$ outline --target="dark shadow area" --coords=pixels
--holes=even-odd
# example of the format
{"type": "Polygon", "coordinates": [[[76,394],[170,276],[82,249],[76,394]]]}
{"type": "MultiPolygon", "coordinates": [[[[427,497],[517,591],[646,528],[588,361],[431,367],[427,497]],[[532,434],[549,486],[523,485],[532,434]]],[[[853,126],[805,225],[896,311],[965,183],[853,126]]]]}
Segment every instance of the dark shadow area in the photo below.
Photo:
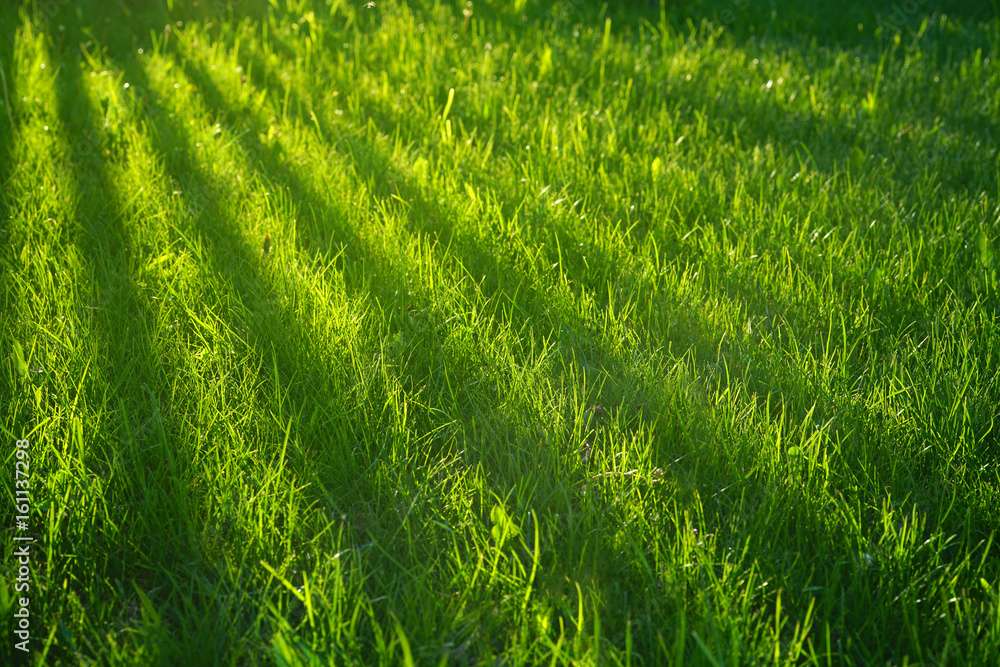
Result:
{"type": "MultiPolygon", "coordinates": [[[[590,24],[603,17],[635,26],[644,21],[656,26],[664,17],[675,32],[682,34],[707,21],[741,39],[753,37],[815,40],[821,45],[847,49],[871,49],[875,43],[874,30],[879,27],[887,34],[916,32],[924,18],[941,15],[972,22],[987,21],[997,17],[1000,11],[995,1],[971,2],[967,0],[851,0],[835,3],[818,0],[662,0],[623,0],[609,4],[600,0],[569,0],[559,8],[569,8],[569,18],[583,24],[590,24]]],[[[528,0],[523,14],[529,21],[544,19],[551,15],[553,4],[538,0],[528,0]]],[[[501,7],[509,3],[497,2],[501,7]]],[[[493,10],[501,15],[505,12],[493,10]]]]}
{"type": "MultiPolygon", "coordinates": [[[[981,137],[1000,137],[1000,125],[995,117],[953,104],[952,99],[926,91],[906,89],[881,103],[909,110],[910,126],[887,131],[879,119],[870,119],[859,107],[854,115],[839,112],[821,115],[803,108],[801,91],[794,106],[769,89],[756,95],[746,91],[717,90],[698,82],[660,80],[648,81],[631,71],[631,62],[609,64],[606,80],[634,78],[633,98],[641,104],[643,98],[663,99],[687,121],[697,113],[705,113],[713,130],[729,142],[728,133],[736,131],[743,146],[777,144],[787,156],[803,148],[802,157],[814,168],[828,174],[847,164],[855,147],[873,162],[884,159],[894,165],[896,183],[905,184],[919,176],[928,164],[927,158],[947,161],[942,191],[931,194],[945,202],[950,192],[964,192],[983,181],[988,192],[996,191],[996,171],[986,166],[977,174],[969,170],[974,161],[953,160],[956,143],[979,155],[981,137]],[[927,138],[927,145],[917,145],[910,130],[921,125],[925,128],[942,127],[943,131],[927,138]]],[[[734,48],[746,56],[748,75],[764,84],[770,76],[763,68],[750,67],[749,61],[778,53],[810,55],[821,64],[860,59],[871,68],[873,80],[882,55],[887,55],[890,66],[912,56],[906,51],[917,35],[904,35],[900,45],[893,44],[897,32],[886,30],[876,39],[871,27],[859,33],[857,23],[879,6],[894,7],[907,3],[765,3],[738,0],[748,17],[769,26],[752,34],[733,33],[716,40],[720,49],[734,48]],[[853,41],[855,35],[870,42],[869,47],[817,41],[816,35],[844,30],[853,41]],[[811,15],[818,16],[816,31],[776,27],[781,20],[793,25],[811,15]]],[[[540,21],[569,32],[599,24],[600,16],[621,15],[611,34],[615,40],[624,40],[630,52],[638,53],[638,46],[669,42],[665,49],[672,53],[689,32],[686,21],[714,3],[664,3],[670,33],[664,35],[658,2],[651,23],[642,8],[646,3],[579,3],[577,14],[563,12],[572,4],[529,3],[526,15],[534,17],[523,30],[540,21]]],[[[929,19],[929,27],[918,39],[925,58],[928,49],[940,49],[930,60],[935,63],[955,62],[981,48],[988,54],[989,28],[970,24],[978,16],[984,19],[997,16],[989,10],[968,12],[974,3],[938,3],[932,8],[915,0],[915,13],[929,19]],[[959,28],[940,19],[945,9],[959,11],[954,15],[966,22],[959,28]]],[[[459,102],[452,111],[452,116],[483,137],[494,134],[496,154],[505,148],[503,123],[491,128],[474,110],[465,110],[459,102]]],[[[802,68],[794,57],[793,75],[800,78],[808,74],[809,61],[802,68]]],[[[942,73],[955,78],[972,76],[953,67],[950,72],[942,66],[942,73]]],[[[592,60],[600,45],[593,37],[592,52],[580,51],[586,61],[592,60]]],[[[489,5],[482,11],[509,18],[509,12],[489,5]]],[[[599,161],[610,170],[618,166],[611,155],[599,161]]],[[[908,200],[916,203],[927,200],[928,193],[916,193],[908,200]]],[[[428,65],[444,73],[449,63],[442,62],[428,65]]],[[[536,95],[542,96],[548,84],[542,81],[536,95]]],[[[569,68],[574,71],[588,71],[585,64],[569,68]]],[[[419,125],[417,118],[403,118],[403,122],[419,125]]],[[[583,95],[584,101],[592,102],[598,95],[583,95]]],[[[478,35],[466,39],[482,42],[478,35]]]]}
{"type": "MultiPolygon", "coordinates": [[[[17,5],[5,5],[0,11],[0,67],[4,76],[0,80],[0,223],[5,229],[10,218],[12,209],[8,193],[8,182],[15,166],[13,149],[16,139],[19,115],[15,105],[17,98],[15,85],[18,80],[20,69],[13,59],[16,43],[16,31],[19,27],[17,5]]],[[[0,242],[4,241],[9,232],[5,230],[0,237],[0,242]]],[[[8,244],[4,243],[2,247],[6,248],[8,244]]]]}

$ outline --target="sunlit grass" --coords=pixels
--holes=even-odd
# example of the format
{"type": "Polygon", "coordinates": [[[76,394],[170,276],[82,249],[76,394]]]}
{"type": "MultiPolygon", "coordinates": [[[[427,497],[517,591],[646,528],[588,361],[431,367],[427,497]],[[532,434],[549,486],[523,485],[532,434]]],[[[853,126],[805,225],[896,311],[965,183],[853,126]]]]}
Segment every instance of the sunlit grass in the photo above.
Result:
{"type": "MultiPolygon", "coordinates": [[[[901,17],[877,3],[831,10],[800,3],[625,3],[612,9],[588,2],[219,1],[143,3],[6,3],[0,10],[0,53],[8,93],[0,117],[0,376],[6,506],[13,506],[13,440],[32,440],[32,657],[38,664],[994,664],[1000,661],[1000,567],[993,535],[1000,523],[1000,329],[997,304],[1000,231],[1000,19],[986,11],[924,5],[901,17]]],[[[15,611],[12,549],[5,549],[4,617],[15,611]]]]}

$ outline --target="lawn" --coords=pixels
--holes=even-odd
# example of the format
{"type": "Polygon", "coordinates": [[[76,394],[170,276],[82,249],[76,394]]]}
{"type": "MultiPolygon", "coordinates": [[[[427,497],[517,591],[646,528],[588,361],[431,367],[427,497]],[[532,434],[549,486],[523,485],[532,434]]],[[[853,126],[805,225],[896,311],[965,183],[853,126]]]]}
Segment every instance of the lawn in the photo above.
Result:
{"type": "Polygon", "coordinates": [[[89,665],[890,665],[1000,664],[1000,11],[995,2],[724,0],[593,2],[586,0],[4,0],[0,9],[0,478],[3,494],[2,663],[89,665]]]}

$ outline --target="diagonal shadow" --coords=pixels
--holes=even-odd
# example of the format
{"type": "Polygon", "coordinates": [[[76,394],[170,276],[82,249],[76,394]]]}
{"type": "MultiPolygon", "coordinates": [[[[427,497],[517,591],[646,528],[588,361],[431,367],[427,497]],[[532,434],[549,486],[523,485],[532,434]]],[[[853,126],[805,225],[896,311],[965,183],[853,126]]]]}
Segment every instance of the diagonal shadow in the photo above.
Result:
{"type": "MultiPolygon", "coordinates": [[[[541,330],[540,338],[553,340],[560,346],[573,350],[585,368],[609,367],[612,375],[620,375],[626,371],[614,361],[615,354],[602,345],[595,345],[586,320],[579,313],[559,307],[544,295],[543,287],[530,287],[537,276],[529,275],[528,270],[497,245],[488,249],[479,238],[453,224],[463,213],[427,197],[423,188],[400,175],[382,146],[377,142],[348,137],[353,167],[360,171],[360,176],[382,199],[399,198],[407,203],[407,219],[411,233],[428,237],[441,246],[447,246],[463,267],[485,268],[484,280],[476,286],[488,297],[514,304],[508,292],[512,283],[526,308],[511,308],[511,316],[515,330],[541,330]]],[[[624,294],[639,297],[642,288],[633,275],[621,275],[618,258],[608,256],[592,246],[585,251],[590,257],[589,261],[568,262],[563,266],[569,280],[583,286],[605,310],[613,307],[613,300],[624,294]]],[[[657,349],[676,347],[683,350],[693,345],[702,359],[713,357],[719,348],[718,342],[706,333],[710,328],[707,317],[692,309],[690,303],[662,304],[667,312],[683,312],[690,323],[678,333],[646,341],[642,352],[648,354],[657,349]]],[[[569,256],[581,240],[551,224],[546,211],[536,208],[530,211],[532,227],[546,231],[550,247],[561,243],[569,256]]],[[[361,114],[388,132],[413,124],[366,99],[361,114]]],[[[261,86],[277,78],[268,74],[266,64],[252,59],[251,71],[261,76],[261,86]]],[[[617,404],[621,397],[595,397],[591,402],[617,404]]],[[[291,108],[300,108],[304,105],[290,93],[291,108]]],[[[334,131],[334,127],[328,126],[321,130],[326,137],[334,131]]],[[[634,377],[624,385],[637,385],[634,377]]]]}
{"type": "MultiPolygon", "coordinates": [[[[553,345],[566,347],[577,360],[583,372],[596,372],[606,364],[614,364],[608,374],[620,376],[626,372],[623,365],[615,362],[611,353],[590,341],[586,322],[576,313],[559,308],[529,287],[520,295],[527,306],[523,311],[508,293],[510,283],[523,286],[530,283],[530,278],[523,269],[499,255],[496,248],[487,248],[468,234],[457,232],[451,222],[457,214],[428,200],[422,189],[392,175],[394,171],[388,158],[373,144],[351,137],[345,137],[352,159],[351,166],[360,173],[361,178],[383,201],[396,197],[407,203],[403,210],[409,233],[415,237],[431,238],[434,245],[449,247],[461,266],[485,268],[484,280],[477,282],[476,290],[488,301],[497,301],[506,305],[503,317],[508,318],[514,331],[530,331],[536,340],[550,340],[553,345]]],[[[264,145],[256,138],[263,128],[263,121],[259,118],[250,123],[249,131],[240,132],[241,141],[260,168],[270,174],[269,180],[289,186],[301,208],[312,206],[319,198],[315,192],[311,192],[286,168],[290,161],[279,149],[264,145]]],[[[228,121],[236,116],[245,121],[249,109],[238,112],[228,109],[222,96],[203,67],[188,60],[185,67],[210,106],[228,121]]],[[[617,405],[623,401],[623,396],[608,392],[604,395],[592,396],[590,402],[617,405]]],[[[458,376],[457,381],[467,386],[475,386],[486,379],[474,374],[470,377],[458,376]]],[[[263,63],[257,62],[249,70],[268,79],[263,63]]],[[[411,369],[418,381],[431,369],[411,369]]],[[[335,127],[322,128],[323,136],[336,136],[335,127]]],[[[299,101],[290,93],[290,107],[298,109],[299,101]]],[[[305,250],[313,253],[317,250],[304,243],[305,250]]],[[[327,210],[320,219],[328,219],[332,216],[327,210]]],[[[632,384],[636,378],[629,378],[622,386],[632,384]]],[[[438,313],[439,319],[444,319],[448,313],[438,313]]],[[[544,349],[535,349],[536,354],[544,354],[544,349]]],[[[396,303],[397,312],[405,305],[396,303]]]]}
{"type": "MultiPolygon", "coordinates": [[[[736,123],[738,119],[755,119],[747,127],[748,138],[761,142],[777,141],[789,152],[800,144],[819,156],[820,173],[829,178],[835,165],[827,156],[836,153],[836,146],[853,146],[857,139],[856,132],[845,125],[815,122],[814,117],[786,118],[772,102],[739,98],[716,100],[709,90],[691,90],[693,106],[717,111],[721,120],[736,123]],[[835,150],[822,152],[818,148],[831,140],[835,150]]],[[[741,270],[725,270],[713,280],[732,301],[747,304],[752,314],[761,318],[773,332],[776,325],[784,336],[799,344],[821,347],[830,330],[826,319],[815,317],[815,311],[808,301],[799,299],[793,294],[777,294],[761,282],[752,270],[745,267],[741,270]]],[[[900,332],[912,323],[933,322],[934,309],[950,297],[946,290],[937,290],[930,301],[919,299],[910,292],[887,287],[876,292],[874,302],[877,318],[882,322],[894,323],[900,332]]],[[[405,128],[401,134],[406,140],[421,136],[421,118],[379,109],[380,103],[375,99],[364,103],[366,113],[378,120],[377,125],[394,134],[405,128]]],[[[844,302],[840,306],[849,310],[849,300],[868,280],[859,278],[853,268],[835,263],[830,272],[835,285],[849,288],[844,302]]],[[[885,346],[875,349],[860,348],[861,354],[852,359],[848,377],[857,377],[871,358],[891,353],[895,346],[891,340],[885,346]]],[[[909,213],[927,206],[926,193],[897,183],[892,188],[904,192],[902,222],[909,213]]],[[[827,272],[827,267],[806,249],[805,254],[792,257],[802,275],[827,272]]],[[[759,373],[762,383],[749,378],[751,388],[765,395],[774,375],[768,368],[759,373]]],[[[829,403],[821,393],[807,397],[796,409],[803,416],[814,402],[829,403]]],[[[857,221],[832,219],[841,229],[841,235],[859,225],[857,221]]],[[[983,188],[987,191],[995,190],[994,175],[988,173],[983,188]]],[[[747,340],[742,347],[744,351],[752,351],[760,345],[760,340],[747,340]]],[[[914,164],[921,162],[917,148],[912,148],[910,158],[914,164]]],[[[680,248],[681,244],[669,243],[670,239],[660,239],[660,246],[680,248]]],[[[598,295],[605,288],[601,279],[591,286],[598,295]]],[[[964,293],[963,298],[973,303],[980,295],[964,293]]],[[[776,253],[782,250],[780,238],[771,245],[776,253]]],[[[970,181],[966,176],[955,176],[956,184],[970,181]]],[[[988,134],[992,130],[987,126],[979,129],[988,134]]],[[[948,196],[947,187],[939,196],[943,198],[948,196]]],[[[965,261],[975,264],[970,254],[965,261]]],[[[485,129],[473,122],[474,129],[485,129]]],[[[675,92],[678,104],[683,99],[675,92]]],[[[982,179],[971,179],[979,184],[982,179]]]]}
{"type": "MultiPolygon", "coordinates": [[[[130,208],[119,189],[115,171],[128,162],[129,138],[116,124],[105,124],[109,98],[100,109],[93,104],[84,81],[84,62],[74,52],[93,44],[93,37],[72,16],[61,16],[60,31],[55,31],[56,17],[51,19],[49,39],[64,67],[58,74],[56,96],[60,134],[65,153],[57,157],[73,187],[70,210],[77,223],[72,233],[83,264],[80,282],[91,286],[86,302],[76,304],[78,321],[89,324],[97,355],[88,386],[91,406],[107,404],[83,459],[81,480],[96,476],[106,479],[99,516],[84,535],[67,527],[48,548],[60,556],[48,573],[52,580],[72,580],[80,584],[80,595],[102,599],[110,586],[120,598],[116,606],[92,603],[101,615],[87,618],[85,628],[66,624],[50,656],[69,655],[78,650],[77,641],[87,642],[92,629],[119,625],[136,598],[122,586],[152,589],[164,572],[179,571],[185,562],[197,561],[199,552],[185,485],[185,465],[176,443],[186,426],[173,399],[181,371],[164,344],[163,321],[140,282],[136,266],[143,260],[136,235],[123,224],[130,208]],[[86,566],[77,565],[72,554],[85,555],[86,566]]],[[[71,504],[84,487],[68,492],[71,504]]]]}
{"type": "MultiPolygon", "coordinates": [[[[142,188],[126,202],[116,187],[115,168],[128,161],[130,135],[108,119],[109,108],[126,107],[139,116],[145,103],[138,99],[120,105],[103,98],[101,110],[90,104],[76,60],[70,57],[68,71],[60,78],[58,100],[62,136],[71,153],[67,161],[76,194],[74,204],[82,228],[77,241],[93,286],[92,304],[77,304],[85,314],[91,308],[100,358],[96,395],[111,399],[109,424],[97,436],[92,457],[95,466],[113,460],[109,496],[121,500],[91,539],[123,543],[100,551],[106,561],[91,562],[91,577],[117,573],[118,605],[94,604],[103,614],[87,620],[96,628],[65,627],[53,654],[78,651],[73,638],[103,637],[106,629],[121,624],[121,619],[105,615],[139,607],[137,599],[121,587],[136,584],[156,606],[164,608],[162,621],[150,610],[159,629],[143,638],[154,643],[159,632],[178,632],[183,640],[144,647],[165,652],[168,660],[210,665],[248,650],[232,643],[232,629],[240,633],[259,624],[260,608],[240,589],[246,576],[241,567],[235,582],[218,580],[228,561],[219,557],[219,547],[193,526],[198,498],[193,492],[195,452],[181,450],[183,443],[197,442],[202,425],[193,423],[183,401],[171,402],[186,375],[167,345],[174,336],[151,305],[137,270],[150,259],[134,231],[123,225],[128,213],[136,220],[140,212],[133,206],[142,188]]],[[[197,226],[225,219],[210,198],[179,202],[202,215],[187,223],[187,231],[213,250],[214,271],[229,282],[235,277],[263,285],[263,274],[244,269],[257,266],[234,228],[211,226],[203,232],[197,226]]],[[[188,154],[170,150],[187,136],[170,122],[156,125],[151,138],[174,178],[200,194],[215,194],[201,166],[188,154]]],[[[273,336],[277,322],[271,313],[277,312],[277,295],[268,294],[265,303],[248,304],[243,324],[266,327],[278,349],[289,350],[288,337],[273,336]]],[[[96,37],[73,19],[62,18],[69,47],[95,48],[96,37]]],[[[132,38],[127,33],[109,38],[112,57],[127,64],[119,70],[141,75],[141,68],[129,67],[132,38]]],[[[91,595],[104,596],[107,584],[70,571],[66,577],[86,581],[91,595]]],[[[309,367],[301,358],[285,355],[276,359],[276,367],[309,367]]],[[[341,464],[341,474],[350,477],[354,489],[364,478],[341,464]]],[[[301,460],[292,456],[289,466],[306,479],[301,460]]],[[[74,553],[72,543],[52,546],[66,554],[74,553]]],[[[89,55],[90,65],[101,65],[89,55]]]]}
{"type": "MultiPolygon", "coordinates": [[[[286,379],[301,375],[304,369],[323,365],[328,352],[312,348],[309,334],[284,303],[277,275],[270,273],[231,216],[237,208],[233,193],[190,151],[195,140],[183,125],[172,120],[166,103],[142,71],[130,73],[138,88],[149,92],[153,148],[162,159],[169,178],[178,186],[183,207],[191,216],[183,225],[206,249],[206,259],[230,295],[240,306],[227,315],[235,330],[248,330],[250,347],[269,347],[275,350],[277,373],[286,379]]],[[[381,530],[370,531],[376,539],[392,531],[395,489],[370,480],[366,471],[397,457],[385,448],[390,427],[378,413],[352,412],[337,430],[341,436],[331,439],[328,428],[305,429],[295,426],[294,441],[301,452],[286,463],[298,479],[310,479],[309,470],[314,467],[325,484],[323,493],[317,497],[349,511],[371,503],[380,514],[381,530]],[[330,449],[329,445],[337,442],[344,447],[354,440],[360,444],[351,450],[330,449]],[[314,463],[309,457],[320,454],[314,463]]],[[[316,407],[332,412],[359,401],[346,387],[363,379],[348,376],[340,386],[329,382],[285,387],[289,393],[288,406],[282,408],[287,419],[316,407]]],[[[307,203],[339,233],[327,233],[318,244],[320,254],[341,243],[342,235],[350,234],[349,228],[337,225],[346,213],[332,209],[317,196],[291,212],[304,220],[307,203]]],[[[375,553],[365,559],[372,573],[367,586],[373,599],[396,591],[385,589],[401,556],[375,553]]],[[[429,577],[436,557],[429,560],[420,548],[407,554],[415,578],[429,577]]],[[[378,267],[401,282],[397,270],[382,265],[375,252],[361,258],[364,272],[385,280],[378,267]]],[[[375,406],[388,403],[394,391],[390,385],[375,385],[375,406]]],[[[451,446],[447,441],[436,447],[430,439],[430,449],[422,455],[429,461],[447,454],[451,446]]],[[[335,377],[344,370],[327,366],[321,376],[335,377]]],[[[291,193],[301,192],[305,186],[292,179],[291,193]]],[[[276,169],[285,169],[286,160],[275,160],[276,169]]],[[[417,424],[411,430],[431,432],[417,424]]],[[[294,179],[287,171],[279,175],[294,179]]],[[[403,472],[402,482],[412,473],[403,472]]]]}

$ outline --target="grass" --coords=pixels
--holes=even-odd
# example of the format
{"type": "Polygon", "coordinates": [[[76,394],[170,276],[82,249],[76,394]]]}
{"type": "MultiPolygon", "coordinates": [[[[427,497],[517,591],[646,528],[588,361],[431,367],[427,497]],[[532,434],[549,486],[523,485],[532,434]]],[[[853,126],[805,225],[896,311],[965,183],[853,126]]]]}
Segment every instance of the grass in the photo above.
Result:
{"type": "MultiPolygon", "coordinates": [[[[14,507],[15,440],[31,440],[31,661],[35,664],[584,664],[1000,664],[1000,443],[1000,262],[1000,20],[997,10],[958,3],[592,2],[331,0],[20,1],[0,7],[0,55],[6,90],[0,121],[0,380],[4,508],[14,507]]],[[[17,609],[14,510],[5,509],[3,617],[17,609]]],[[[8,632],[0,656],[21,659],[8,632]]]]}

